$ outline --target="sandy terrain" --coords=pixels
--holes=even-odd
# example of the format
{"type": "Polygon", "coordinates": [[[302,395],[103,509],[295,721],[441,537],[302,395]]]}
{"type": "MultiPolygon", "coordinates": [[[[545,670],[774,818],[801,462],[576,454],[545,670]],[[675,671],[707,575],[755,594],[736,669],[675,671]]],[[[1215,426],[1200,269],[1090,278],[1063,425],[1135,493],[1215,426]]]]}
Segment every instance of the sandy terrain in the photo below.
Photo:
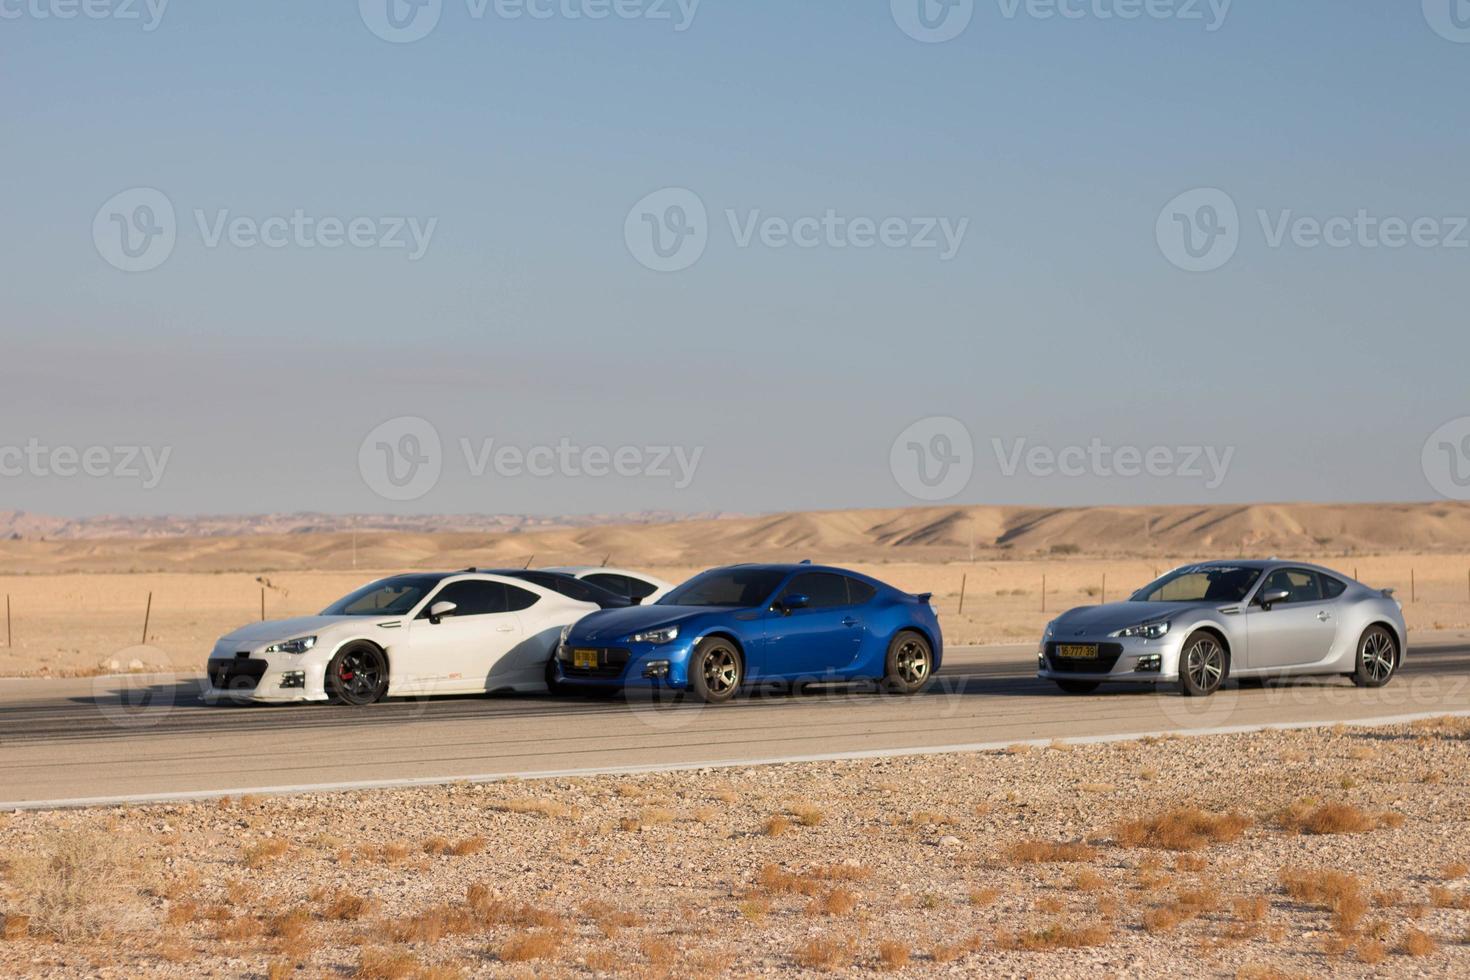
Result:
{"type": "Polygon", "coordinates": [[[12,815],[0,826],[1,971],[9,975],[452,977],[474,975],[700,975],[892,970],[913,975],[1340,976],[1464,976],[1470,968],[1470,788],[1464,780],[1470,723],[1448,719],[1409,727],[1261,734],[950,756],[235,801],[12,815]]]}

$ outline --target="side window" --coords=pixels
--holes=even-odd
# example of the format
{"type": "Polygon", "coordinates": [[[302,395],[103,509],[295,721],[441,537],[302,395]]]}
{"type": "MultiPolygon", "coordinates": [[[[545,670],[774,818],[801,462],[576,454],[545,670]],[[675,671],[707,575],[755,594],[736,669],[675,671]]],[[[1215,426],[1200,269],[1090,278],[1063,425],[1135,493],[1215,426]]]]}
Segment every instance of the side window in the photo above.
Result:
{"type": "Polygon", "coordinates": [[[809,608],[816,609],[840,607],[848,604],[846,579],[842,576],[830,573],[803,573],[796,576],[785,590],[785,594],[805,594],[809,600],[809,608]]]}
{"type": "Polygon", "coordinates": [[[529,608],[538,602],[540,597],[527,590],[512,586],[504,586],[506,600],[505,611],[520,611],[529,608]]]}
{"type": "Polygon", "coordinates": [[[1285,591],[1289,593],[1287,603],[1300,603],[1320,601],[1322,597],[1321,586],[1317,575],[1309,571],[1298,569],[1280,569],[1270,575],[1263,586],[1260,594],[1276,591],[1285,591]]]}
{"type": "Polygon", "coordinates": [[[655,592],[656,588],[653,584],[631,577],[610,573],[595,573],[585,577],[585,581],[595,584],[617,595],[633,599],[644,599],[655,592]]]}
{"type": "Polygon", "coordinates": [[[1340,580],[1330,576],[1323,575],[1319,576],[1322,586],[1323,594],[1324,598],[1330,600],[1338,598],[1346,591],[1347,585],[1340,580]]]}
{"type": "Polygon", "coordinates": [[[853,578],[846,578],[849,603],[853,605],[863,605],[874,598],[876,590],[873,586],[853,578]]]}
{"type": "Polygon", "coordinates": [[[457,607],[453,615],[457,618],[491,614],[506,611],[506,587],[500,583],[477,580],[463,580],[446,585],[431,600],[419,618],[428,618],[428,607],[442,601],[454,602],[457,607]]]}

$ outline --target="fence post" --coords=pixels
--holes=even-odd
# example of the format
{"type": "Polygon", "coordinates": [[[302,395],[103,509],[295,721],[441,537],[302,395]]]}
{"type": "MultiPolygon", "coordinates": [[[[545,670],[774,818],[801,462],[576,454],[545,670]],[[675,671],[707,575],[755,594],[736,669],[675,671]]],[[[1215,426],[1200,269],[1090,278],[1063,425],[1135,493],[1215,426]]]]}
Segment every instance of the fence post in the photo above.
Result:
{"type": "Polygon", "coordinates": [[[265,610],[265,589],[263,585],[260,590],[260,617],[261,621],[264,621],[266,617],[265,610]]]}
{"type": "Polygon", "coordinates": [[[145,617],[142,636],[141,645],[146,645],[148,640],[148,629],[151,616],[151,608],[152,592],[150,591],[147,598],[147,603],[145,609],[145,617]]]}
{"type": "Polygon", "coordinates": [[[1102,581],[1100,601],[1100,605],[1106,605],[1106,599],[1107,575],[1105,571],[1102,576],[1102,581]]]}
{"type": "Polygon", "coordinates": [[[959,600],[959,606],[957,615],[962,615],[964,605],[967,580],[967,574],[963,574],[959,600]]]}

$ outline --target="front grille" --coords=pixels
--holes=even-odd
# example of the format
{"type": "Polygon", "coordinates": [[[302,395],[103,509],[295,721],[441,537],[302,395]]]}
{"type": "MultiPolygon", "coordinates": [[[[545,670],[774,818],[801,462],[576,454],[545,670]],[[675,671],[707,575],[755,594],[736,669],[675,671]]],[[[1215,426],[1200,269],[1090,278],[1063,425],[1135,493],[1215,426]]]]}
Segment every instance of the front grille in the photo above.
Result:
{"type": "Polygon", "coordinates": [[[261,660],[251,659],[242,656],[231,659],[213,659],[208,662],[207,671],[212,687],[217,690],[238,691],[253,691],[257,686],[268,669],[268,662],[261,660]]]}
{"type": "Polygon", "coordinates": [[[1057,643],[1048,643],[1046,651],[1047,660],[1051,670],[1060,673],[1099,674],[1111,672],[1122,654],[1123,648],[1121,644],[1111,643],[1098,644],[1099,657],[1095,660],[1070,660],[1058,657],[1056,653],[1057,643]]]}
{"type": "Polygon", "coordinates": [[[598,650],[598,665],[596,669],[579,669],[573,666],[573,659],[561,660],[562,671],[567,677],[582,678],[616,678],[622,675],[631,657],[630,651],[626,649],[609,648],[598,650]]]}

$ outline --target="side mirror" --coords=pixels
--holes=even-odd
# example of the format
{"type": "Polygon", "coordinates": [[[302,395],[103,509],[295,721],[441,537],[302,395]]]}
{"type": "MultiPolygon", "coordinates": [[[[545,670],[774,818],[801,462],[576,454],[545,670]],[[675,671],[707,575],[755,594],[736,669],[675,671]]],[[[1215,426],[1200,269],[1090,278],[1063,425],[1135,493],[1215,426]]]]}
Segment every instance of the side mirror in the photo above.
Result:
{"type": "Polygon", "coordinates": [[[810,604],[810,600],[808,596],[804,594],[788,594],[781,599],[779,604],[782,610],[788,614],[793,611],[807,608],[810,604]]]}
{"type": "Polygon", "coordinates": [[[1269,611],[1276,604],[1284,602],[1290,599],[1291,592],[1285,590],[1272,590],[1261,595],[1259,599],[1260,604],[1264,610],[1269,611]]]}
{"type": "Polygon", "coordinates": [[[457,609],[457,604],[450,601],[440,601],[432,604],[429,610],[429,619],[432,624],[439,624],[444,617],[451,616],[457,609]]]}

